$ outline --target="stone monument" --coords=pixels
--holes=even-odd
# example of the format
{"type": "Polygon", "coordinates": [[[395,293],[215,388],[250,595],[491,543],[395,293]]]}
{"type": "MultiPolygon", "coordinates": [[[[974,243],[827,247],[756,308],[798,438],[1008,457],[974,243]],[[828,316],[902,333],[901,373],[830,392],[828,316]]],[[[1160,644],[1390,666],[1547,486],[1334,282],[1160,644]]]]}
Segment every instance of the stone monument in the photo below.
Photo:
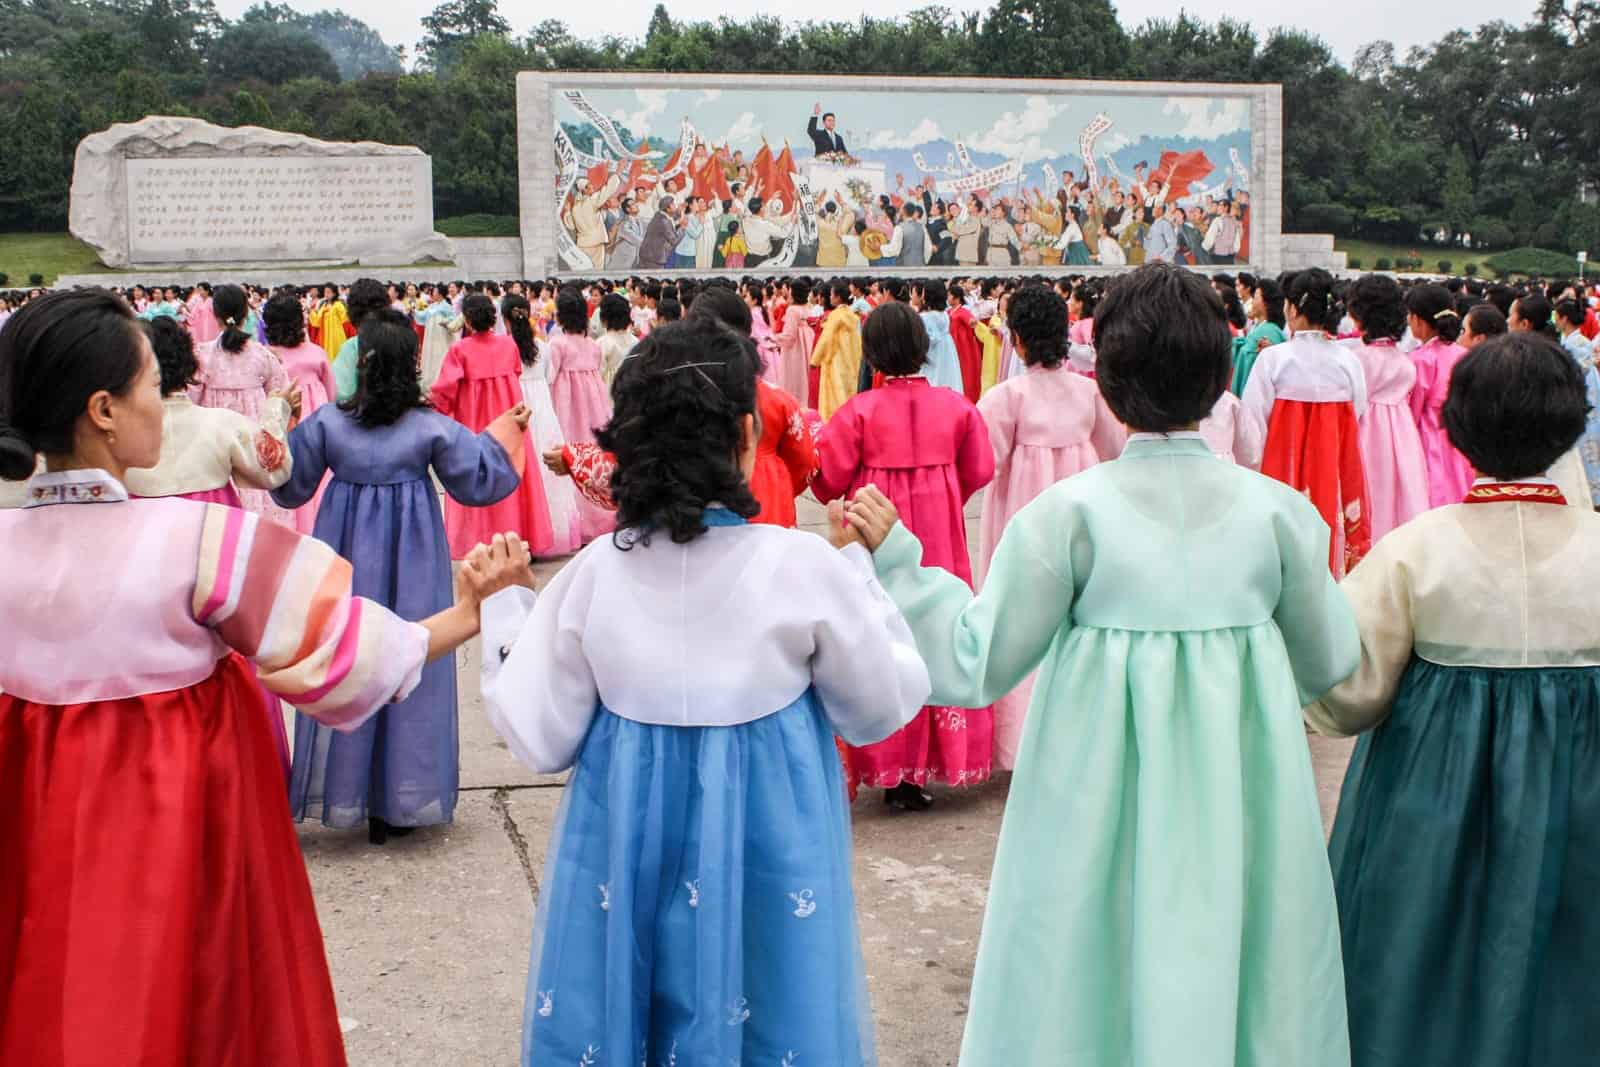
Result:
{"type": "Polygon", "coordinates": [[[431,158],[415,147],[333,142],[255,127],[223,128],[197,119],[158,116],[112,127],[84,138],[77,148],[70,196],[69,229],[111,267],[266,265],[404,265],[426,260],[451,261],[451,242],[433,229],[431,158]]]}

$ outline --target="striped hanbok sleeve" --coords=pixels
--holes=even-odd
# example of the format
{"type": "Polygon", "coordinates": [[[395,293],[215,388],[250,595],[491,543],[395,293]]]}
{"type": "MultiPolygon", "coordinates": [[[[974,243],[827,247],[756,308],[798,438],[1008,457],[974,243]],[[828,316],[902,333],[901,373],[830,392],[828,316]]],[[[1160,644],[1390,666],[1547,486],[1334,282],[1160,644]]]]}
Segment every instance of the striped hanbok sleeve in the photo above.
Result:
{"type": "Polygon", "coordinates": [[[428,647],[428,632],[420,625],[400,619],[381,605],[352,595],[352,566],[320,541],[238,509],[210,505],[203,525],[192,609],[196,619],[256,666],[262,685],[300,711],[335,729],[353,730],[384,705],[404,698],[419,682],[428,647]]]}

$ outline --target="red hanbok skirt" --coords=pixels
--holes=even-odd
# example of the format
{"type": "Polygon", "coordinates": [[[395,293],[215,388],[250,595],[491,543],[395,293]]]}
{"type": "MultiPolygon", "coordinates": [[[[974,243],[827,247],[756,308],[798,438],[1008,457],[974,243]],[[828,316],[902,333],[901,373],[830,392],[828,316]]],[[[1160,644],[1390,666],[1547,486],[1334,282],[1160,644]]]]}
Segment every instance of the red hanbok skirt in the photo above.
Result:
{"type": "Polygon", "coordinates": [[[242,660],[230,654],[208,679],[188,688],[138,697],[70,705],[43,705],[0,694],[0,855],[6,858],[0,898],[0,1063],[57,1067],[200,1065],[211,1067],[326,1067],[345,1064],[341,1033],[311,890],[289,813],[282,769],[253,674],[242,660]]]}
{"type": "Polygon", "coordinates": [[[1278,399],[1272,407],[1260,472],[1285,483],[1308,497],[1331,529],[1329,567],[1335,579],[1342,579],[1371,548],[1371,526],[1360,451],[1358,424],[1349,402],[1321,403],[1278,399]]]}

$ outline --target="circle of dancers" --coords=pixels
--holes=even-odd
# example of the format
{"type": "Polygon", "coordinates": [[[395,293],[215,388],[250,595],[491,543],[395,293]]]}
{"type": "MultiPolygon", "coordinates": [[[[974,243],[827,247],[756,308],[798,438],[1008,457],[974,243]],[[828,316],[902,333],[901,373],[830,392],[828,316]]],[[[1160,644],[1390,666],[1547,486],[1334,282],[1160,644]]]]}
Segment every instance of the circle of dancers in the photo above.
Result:
{"type": "Polygon", "coordinates": [[[459,788],[456,648],[480,637],[486,715],[515,757],[535,772],[570,772],[536,907],[521,1050],[523,1064],[875,1064],[852,883],[850,804],[863,789],[903,812],[1011,773],[959,1061],[964,1065],[1587,1065],[1600,1047],[1600,605],[1600,386],[1596,291],[1580,283],[1399,282],[1390,277],[1202,275],[1155,263],[1114,278],[531,283],[37,291],[0,302],[0,595],[9,619],[0,659],[0,1063],[344,1064],[340,1025],[295,821],[366,831],[373,846],[452,819],[459,788]],[[1325,844],[1305,732],[1359,737],[1325,844]],[[827,507],[823,536],[796,527],[805,493],[827,507]],[[967,542],[968,505],[982,490],[976,548],[967,542]],[[568,561],[540,587],[534,559],[568,561]]]}

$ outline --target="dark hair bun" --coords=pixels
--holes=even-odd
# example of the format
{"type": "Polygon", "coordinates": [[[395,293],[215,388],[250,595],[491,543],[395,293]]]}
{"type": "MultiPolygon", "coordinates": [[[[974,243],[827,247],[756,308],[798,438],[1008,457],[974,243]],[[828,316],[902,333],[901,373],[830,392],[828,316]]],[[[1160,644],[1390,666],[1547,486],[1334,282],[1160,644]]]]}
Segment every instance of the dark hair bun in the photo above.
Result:
{"type": "Polygon", "coordinates": [[[22,481],[31,477],[35,472],[37,461],[37,454],[20,432],[9,426],[0,425],[0,479],[11,481],[22,481]]]}

